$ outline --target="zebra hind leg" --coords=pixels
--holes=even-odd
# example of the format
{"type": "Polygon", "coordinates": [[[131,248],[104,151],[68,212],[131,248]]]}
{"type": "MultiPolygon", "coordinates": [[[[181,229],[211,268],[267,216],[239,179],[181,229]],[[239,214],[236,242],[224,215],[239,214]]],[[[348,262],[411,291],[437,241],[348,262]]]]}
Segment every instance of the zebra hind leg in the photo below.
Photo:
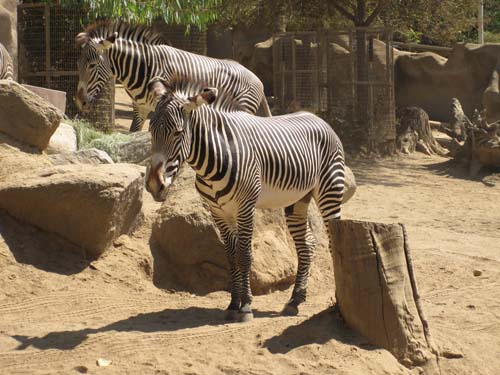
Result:
{"type": "Polygon", "coordinates": [[[129,132],[136,132],[141,131],[144,125],[145,121],[145,120],[141,115],[140,111],[137,105],[133,104],[133,119],[130,127],[129,132]]]}
{"type": "Polygon", "coordinates": [[[298,314],[298,306],[306,300],[307,290],[307,285],[313,253],[315,245],[315,239],[311,231],[307,214],[308,208],[311,198],[311,193],[293,205],[286,208],[285,213],[288,228],[295,244],[298,258],[298,265],[295,283],[291,299],[287,303],[282,311],[282,315],[286,315],[293,316],[298,314]]]}

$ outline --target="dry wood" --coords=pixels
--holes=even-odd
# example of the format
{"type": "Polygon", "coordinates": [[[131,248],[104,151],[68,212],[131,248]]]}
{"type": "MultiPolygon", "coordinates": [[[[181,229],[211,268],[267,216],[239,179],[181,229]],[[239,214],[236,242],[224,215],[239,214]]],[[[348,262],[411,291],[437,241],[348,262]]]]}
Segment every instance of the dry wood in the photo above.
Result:
{"type": "Polygon", "coordinates": [[[405,153],[410,153],[416,150],[431,155],[446,155],[447,151],[436,141],[432,133],[428,115],[424,110],[418,107],[406,107],[398,110],[399,123],[397,127],[397,146],[399,151],[405,153]]]}
{"type": "Polygon", "coordinates": [[[369,339],[373,344],[386,348],[404,365],[411,368],[417,366],[424,368],[427,374],[439,374],[438,352],[432,341],[427,320],[424,315],[420,300],[405,228],[402,224],[385,224],[344,220],[331,220],[330,229],[335,275],[337,304],[342,315],[348,325],[369,339]]]}
{"type": "Polygon", "coordinates": [[[481,114],[476,110],[471,121],[464,113],[459,101],[454,98],[452,104],[452,108],[453,122],[448,126],[443,126],[439,129],[449,135],[452,139],[449,149],[452,156],[456,159],[467,162],[470,176],[472,177],[476,176],[481,168],[485,166],[500,168],[500,138],[498,132],[498,123],[489,124],[485,121],[486,113],[481,114]]]}

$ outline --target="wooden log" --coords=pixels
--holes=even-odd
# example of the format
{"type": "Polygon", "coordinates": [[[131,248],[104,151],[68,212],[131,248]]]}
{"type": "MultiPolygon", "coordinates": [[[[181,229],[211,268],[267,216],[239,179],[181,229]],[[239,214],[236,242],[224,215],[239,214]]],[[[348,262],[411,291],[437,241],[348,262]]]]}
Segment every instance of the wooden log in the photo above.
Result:
{"type": "Polygon", "coordinates": [[[331,220],[330,230],[336,287],[336,299],[341,314],[348,325],[370,340],[373,344],[387,349],[404,365],[410,368],[418,366],[423,368],[426,374],[440,374],[438,352],[432,341],[428,324],[421,306],[405,229],[402,224],[385,224],[347,220],[331,220]]]}
{"type": "Polygon", "coordinates": [[[397,117],[399,118],[399,122],[396,127],[396,133],[398,151],[408,154],[416,150],[431,155],[437,154],[442,156],[447,154],[447,152],[436,140],[433,135],[428,115],[424,110],[418,107],[405,107],[397,109],[397,117]]]}

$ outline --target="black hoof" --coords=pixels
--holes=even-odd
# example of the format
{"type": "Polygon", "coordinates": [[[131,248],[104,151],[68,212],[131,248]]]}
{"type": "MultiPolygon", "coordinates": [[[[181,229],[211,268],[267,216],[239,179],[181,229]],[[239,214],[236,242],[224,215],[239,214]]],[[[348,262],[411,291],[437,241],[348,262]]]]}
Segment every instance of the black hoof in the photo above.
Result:
{"type": "Polygon", "coordinates": [[[238,318],[239,322],[248,322],[252,320],[253,320],[253,314],[251,309],[250,304],[244,304],[240,309],[238,313],[238,318]]]}
{"type": "Polygon", "coordinates": [[[284,316],[297,316],[298,314],[298,307],[294,305],[290,304],[286,304],[284,308],[281,313],[284,316]]]}
{"type": "Polygon", "coordinates": [[[238,320],[238,316],[239,314],[238,310],[229,309],[225,311],[225,320],[228,321],[234,321],[238,320]]]}
{"type": "Polygon", "coordinates": [[[238,317],[238,321],[243,323],[252,321],[254,317],[252,312],[248,313],[242,313],[240,312],[238,317]]]}

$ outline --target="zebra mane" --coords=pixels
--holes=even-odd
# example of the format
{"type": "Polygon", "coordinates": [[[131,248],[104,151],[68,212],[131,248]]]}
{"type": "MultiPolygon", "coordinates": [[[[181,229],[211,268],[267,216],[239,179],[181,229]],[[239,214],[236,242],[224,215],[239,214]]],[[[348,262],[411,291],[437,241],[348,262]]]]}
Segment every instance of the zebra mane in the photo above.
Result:
{"type": "Polygon", "coordinates": [[[107,21],[101,21],[87,26],[85,30],[76,37],[76,42],[77,46],[81,46],[87,43],[91,40],[100,41],[106,38],[116,32],[118,37],[127,40],[145,44],[156,45],[166,44],[162,37],[154,28],[143,25],[134,25],[121,21],[117,22],[107,21]]]}

